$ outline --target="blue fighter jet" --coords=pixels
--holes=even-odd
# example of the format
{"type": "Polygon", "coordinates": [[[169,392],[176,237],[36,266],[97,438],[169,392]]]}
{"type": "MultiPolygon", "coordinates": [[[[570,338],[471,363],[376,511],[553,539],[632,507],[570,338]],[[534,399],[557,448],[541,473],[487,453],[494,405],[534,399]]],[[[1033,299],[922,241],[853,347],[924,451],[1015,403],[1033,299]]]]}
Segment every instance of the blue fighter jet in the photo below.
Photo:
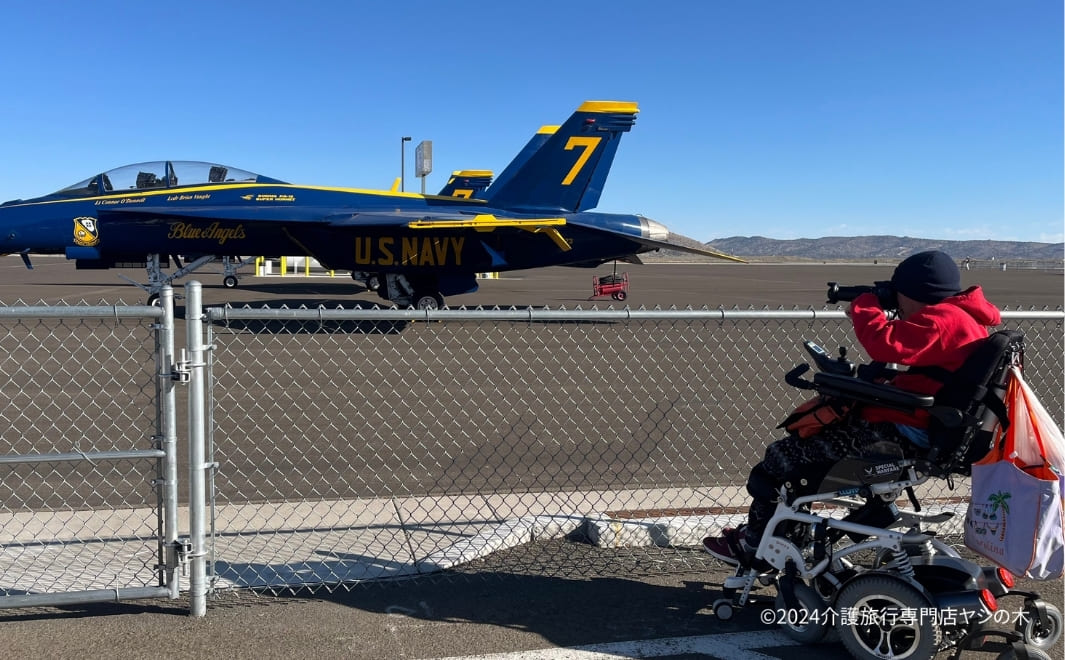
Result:
{"type": "Polygon", "coordinates": [[[488,188],[469,197],[299,185],[214,163],[163,161],[126,166],[98,174],[47,196],[0,204],[0,253],[19,253],[30,268],[30,253],[64,254],[81,268],[147,267],[149,282],[141,285],[153,300],[165,285],[220,257],[226,262],[226,286],[237,284],[230,263],[242,255],[307,255],[332,270],[379,274],[378,295],[398,305],[432,309],[444,306],[444,297],[476,291],[476,273],[556,266],[594,266],[617,260],[639,263],[638,254],[663,248],[740,261],[670,232],[664,225],[643,216],[594,212],[621,137],[633,127],[638,109],[632,102],[587,101],[562,125],[543,128],[488,188]],[[167,275],[168,255],[184,255],[189,262],[167,275]]]}

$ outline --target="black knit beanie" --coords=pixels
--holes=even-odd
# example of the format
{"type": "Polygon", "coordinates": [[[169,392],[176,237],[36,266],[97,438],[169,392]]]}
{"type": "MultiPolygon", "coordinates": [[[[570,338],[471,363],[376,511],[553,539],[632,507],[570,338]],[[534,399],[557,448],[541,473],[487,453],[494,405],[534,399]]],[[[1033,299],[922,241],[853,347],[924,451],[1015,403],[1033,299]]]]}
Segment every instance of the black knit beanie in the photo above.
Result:
{"type": "Polygon", "coordinates": [[[932,250],[911,255],[897,266],[891,280],[897,292],[921,303],[934,304],[961,292],[961,278],[959,269],[951,257],[940,250],[932,250]]]}

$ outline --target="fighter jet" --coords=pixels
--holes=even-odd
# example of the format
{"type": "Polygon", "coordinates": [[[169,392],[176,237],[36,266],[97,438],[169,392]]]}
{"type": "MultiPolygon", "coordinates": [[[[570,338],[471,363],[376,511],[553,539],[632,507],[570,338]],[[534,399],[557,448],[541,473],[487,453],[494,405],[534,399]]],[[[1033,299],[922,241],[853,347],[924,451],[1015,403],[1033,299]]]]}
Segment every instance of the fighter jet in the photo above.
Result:
{"type": "Polygon", "coordinates": [[[181,161],[148,162],[109,170],[42,197],[0,204],[0,253],[20,253],[29,267],[31,253],[64,254],[81,268],[111,268],[142,264],[148,270],[148,283],[140,285],[155,299],[164,286],[217,258],[233,259],[245,255],[302,255],[312,257],[328,269],[380,274],[379,295],[397,305],[421,308],[442,308],[446,297],[476,291],[476,273],[556,266],[593,266],[612,261],[639,261],[638,254],[663,248],[740,261],[672,233],[660,223],[640,215],[597,213],[595,209],[623,134],[633,128],[639,107],[634,102],[586,101],[559,127],[537,134],[484,192],[464,197],[293,184],[240,169],[212,163],[181,161]],[[185,255],[191,262],[169,274],[164,271],[168,255],[185,255]]]}

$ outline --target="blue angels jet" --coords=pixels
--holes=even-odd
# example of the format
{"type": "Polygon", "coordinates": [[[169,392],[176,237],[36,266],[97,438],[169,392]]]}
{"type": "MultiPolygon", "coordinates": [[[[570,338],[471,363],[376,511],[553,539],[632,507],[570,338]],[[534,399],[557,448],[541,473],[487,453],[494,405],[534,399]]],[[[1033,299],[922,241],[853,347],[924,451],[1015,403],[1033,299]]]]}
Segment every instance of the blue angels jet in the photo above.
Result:
{"type": "Polygon", "coordinates": [[[594,212],[622,135],[633,127],[638,109],[632,102],[587,101],[563,124],[538,133],[485,191],[465,197],[299,185],[218,164],[176,161],[145,163],[110,170],[43,197],[0,204],[0,253],[20,253],[29,268],[31,253],[64,254],[81,268],[109,268],[143,264],[149,272],[145,288],[152,298],[174,280],[219,257],[227,261],[227,286],[236,285],[227,260],[246,255],[307,255],[329,269],[381,274],[380,296],[396,304],[428,308],[443,307],[444,297],[476,291],[478,272],[518,270],[560,265],[595,266],[615,259],[639,263],[638,254],[663,248],[739,261],[673,233],[660,223],[642,216],[594,212]],[[192,261],[168,275],[163,270],[168,255],[184,255],[192,261]]]}

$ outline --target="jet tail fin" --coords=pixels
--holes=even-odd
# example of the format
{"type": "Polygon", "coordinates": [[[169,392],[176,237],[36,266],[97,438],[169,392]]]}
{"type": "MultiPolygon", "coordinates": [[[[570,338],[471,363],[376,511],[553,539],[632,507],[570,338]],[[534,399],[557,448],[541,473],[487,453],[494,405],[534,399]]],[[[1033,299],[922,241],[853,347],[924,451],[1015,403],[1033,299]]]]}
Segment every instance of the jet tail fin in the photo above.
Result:
{"type": "MultiPolygon", "coordinates": [[[[493,190],[501,190],[527,164],[529,160],[547,141],[551,136],[557,132],[560,126],[556,125],[545,125],[540,128],[518,154],[506,167],[493,183],[493,190]]],[[[480,197],[484,197],[483,193],[480,197]]]]}
{"type": "Polygon", "coordinates": [[[573,213],[594,208],[597,204],[622,134],[631,130],[638,112],[637,104],[633,102],[603,101],[586,101],[536,149],[530,153],[531,141],[503,172],[495,183],[486,191],[485,200],[488,205],[509,210],[552,213],[565,212],[573,213]]]}

